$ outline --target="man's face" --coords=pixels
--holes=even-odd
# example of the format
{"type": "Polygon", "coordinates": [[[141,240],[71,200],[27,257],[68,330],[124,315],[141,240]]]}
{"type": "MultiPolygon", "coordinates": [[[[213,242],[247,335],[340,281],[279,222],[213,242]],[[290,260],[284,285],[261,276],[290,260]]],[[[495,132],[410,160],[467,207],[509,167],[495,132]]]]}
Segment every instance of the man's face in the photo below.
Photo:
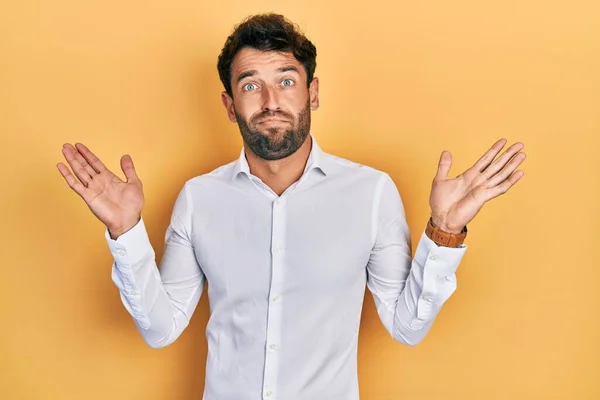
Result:
{"type": "Polygon", "coordinates": [[[233,98],[223,91],[222,100],[227,110],[229,118],[232,122],[237,122],[245,144],[258,156],[266,160],[278,160],[293,154],[305,141],[310,131],[311,111],[318,109],[318,79],[314,78],[309,88],[307,85],[307,75],[302,64],[298,62],[292,54],[271,51],[264,52],[251,48],[243,48],[235,57],[231,67],[231,79],[233,98]]]}

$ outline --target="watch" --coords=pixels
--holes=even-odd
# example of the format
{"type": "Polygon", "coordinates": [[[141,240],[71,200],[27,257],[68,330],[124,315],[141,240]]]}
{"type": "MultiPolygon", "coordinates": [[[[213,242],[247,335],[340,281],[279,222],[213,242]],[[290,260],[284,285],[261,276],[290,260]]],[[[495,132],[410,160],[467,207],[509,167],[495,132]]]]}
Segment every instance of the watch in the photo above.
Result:
{"type": "Polygon", "coordinates": [[[460,233],[451,233],[440,230],[440,228],[434,224],[430,216],[425,232],[428,237],[437,244],[441,246],[450,247],[458,247],[462,245],[467,235],[467,227],[465,226],[460,233]]]}

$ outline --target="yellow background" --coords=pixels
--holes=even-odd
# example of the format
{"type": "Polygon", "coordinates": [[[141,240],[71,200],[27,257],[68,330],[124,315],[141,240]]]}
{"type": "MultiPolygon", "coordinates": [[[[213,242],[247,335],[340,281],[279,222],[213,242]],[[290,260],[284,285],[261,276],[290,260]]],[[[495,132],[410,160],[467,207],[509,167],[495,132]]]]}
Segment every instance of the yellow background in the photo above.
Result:
{"type": "Polygon", "coordinates": [[[236,125],[228,122],[220,101],[221,84],[216,71],[217,56],[232,27],[249,13],[274,10],[296,21],[318,47],[317,74],[321,82],[321,107],[313,116],[313,133],[326,151],[388,171],[401,189],[415,246],[428,217],[428,192],[442,149],[452,151],[454,176],[470,166],[499,137],[526,143],[525,177],[507,194],[488,204],[470,225],[469,248],[458,272],[458,288],[444,308],[424,342],[413,348],[394,343],[379,321],[370,294],[366,297],[359,343],[360,399],[600,399],[600,228],[600,3],[596,1],[374,1],[345,3],[309,0],[301,2],[247,1],[208,2],[184,0],[132,1],[4,0],[0,9],[0,208],[2,215],[0,298],[0,399],[202,399],[206,351],[204,330],[208,315],[206,291],[190,326],[174,345],[155,351],[142,342],[110,279],[111,257],[103,237],[104,229],[80,198],[68,188],[56,168],[64,142],[84,142],[112,169],[120,173],[119,156],[130,152],[146,190],[145,219],[157,257],[161,258],[164,234],[177,193],[187,179],[206,172],[237,157],[242,142],[236,125]]]}

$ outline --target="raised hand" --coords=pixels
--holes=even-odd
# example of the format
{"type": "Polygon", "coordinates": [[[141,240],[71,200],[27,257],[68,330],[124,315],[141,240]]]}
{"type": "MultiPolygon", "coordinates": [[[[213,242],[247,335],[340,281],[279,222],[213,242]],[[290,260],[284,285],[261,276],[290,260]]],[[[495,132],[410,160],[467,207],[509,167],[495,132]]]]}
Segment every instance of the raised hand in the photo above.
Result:
{"type": "Polygon", "coordinates": [[[486,202],[507,192],[525,173],[521,170],[515,171],[527,156],[521,151],[525,146],[518,142],[509,147],[497,160],[493,160],[504,147],[507,141],[501,138],[470,168],[453,179],[449,179],[448,175],[452,162],[451,154],[446,151],[442,152],[439,163],[437,173],[433,181],[430,197],[431,214],[433,222],[446,232],[458,233],[472,220],[486,202]]]}
{"type": "Polygon", "coordinates": [[[62,150],[64,156],[73,171],[75,177],[64,163],[57,163],[57,168],[71,189],[83,199],[96,217],[106,225],[113,239],[135,226],[141,218],[141,213],[144,203],[143,186],[135,171],[132,159],[129,155],[124,155],[120,161],[121,168],[126,176],[125,182],[109,170],[105,166],[84,144],[77,143],[76,145],[64,144],[62,150]]]}

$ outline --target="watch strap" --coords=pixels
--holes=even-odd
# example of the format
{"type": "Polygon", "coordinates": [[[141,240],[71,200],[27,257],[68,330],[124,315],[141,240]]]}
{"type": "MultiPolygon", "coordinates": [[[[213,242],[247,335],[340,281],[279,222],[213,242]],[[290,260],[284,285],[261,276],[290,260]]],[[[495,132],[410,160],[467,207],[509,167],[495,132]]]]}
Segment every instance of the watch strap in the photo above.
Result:
{"type": "Polygon", "coordinates": [[[427,224],[425,232],[428,237],[437,244],[441,246],[450,247],[458,247],[463,244],[467,234],[467,227],[465,226],[460,233],[454,233],[446,232],[442,230],[437,226],[433,222],[431,217],[427,224]]]}

